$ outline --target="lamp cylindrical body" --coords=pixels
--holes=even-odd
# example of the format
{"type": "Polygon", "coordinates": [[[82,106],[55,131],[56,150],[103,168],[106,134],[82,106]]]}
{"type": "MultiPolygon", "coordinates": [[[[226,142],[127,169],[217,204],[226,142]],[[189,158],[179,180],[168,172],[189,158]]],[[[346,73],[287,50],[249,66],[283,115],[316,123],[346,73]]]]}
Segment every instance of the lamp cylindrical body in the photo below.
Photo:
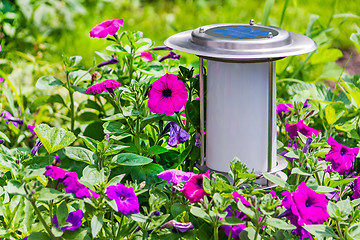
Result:
{"type": "Polygon", "coordinates": [[[250,171],[253,169],[256,174],[269,171],[275,166],[276,152],[276,115],[275,111],[276,103],[276,99],[275,62],[245,63],[234,63],[209,60],[207,61],[206,114],[206,164],[209,168],[217,171],[226,172],[230,171],[230,163],[234,157],[238,157],[242,162],[246,164],[250,171]]]}

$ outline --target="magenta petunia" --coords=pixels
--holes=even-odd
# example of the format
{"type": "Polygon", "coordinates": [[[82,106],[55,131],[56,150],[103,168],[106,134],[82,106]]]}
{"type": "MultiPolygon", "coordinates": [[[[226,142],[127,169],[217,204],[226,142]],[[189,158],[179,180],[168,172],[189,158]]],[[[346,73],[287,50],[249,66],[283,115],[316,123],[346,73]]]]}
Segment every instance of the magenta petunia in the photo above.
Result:
{"type": "Polygon", "coordinates": [[[178,80],[177,76],[172,74],[166,74],[153,83],[148,95],[149,99],[148,104],[150,111],[159,114],[166,114],[168,117],[179,111],[185,105],[187,101],[188,93],[185,84],[180,80],[178,80]]]}
{"type": "Polygon", "coordinates": [[[88,88],[86,91],[87,94],[100,94],[105,91],[113,94],[114,90],[113,92],[114,89],[118,89],[121,84],[117,81],[113,79],[109,79],[99,83],[98,83],[88,88]]]}
{"type": "Polygon", "coordinates": [[[355,199],[356,199],[360,198],[360,177],[358,176],[357,176],[354,182],[354,189],[352,197],[355,199]]]}
{"type": "Polygon", "coordinates": [[[286,191],[281,194],[286,197],[282,200],[282,205],[288,210],[282,215],[289,219],[291,223],[297,227],[293,232],[298,235],[302,238],[309,237],[311,235],[301,227],[305,225],[318,224],[323,224],[329,217],[327,210],[327,205],[328,201],[325,195],[317,193],[313,190],[308,187],[304,181],[298,187],[295,192],[291,193],[286,191]]]}
{"type": "Polygon", "coordinates": [[[359,148],[350,148],[338,143],[336,140],[329,136],[328,143],[331,147],[329,153],[325,155],[325,161],[330,162],[331,164],[331,168],[335,171],[342,175],[347,174],[351,171],[350,170],[354,168],[354,162],[357,155],[359,151],[359,148]]]}
{"type": "Polygon", "coordinates": [[[90,32],[90,36],[94,38],[105,38],[109,35],[115,35],[118,30],[119,30],[120,26],[123,27],[123,19],[111,19],[113,20],[108,20],[101,23],[92,28],[90,32]]]}
{"type": "Polygon", "coordinates": [[[28,124],[27,127],[30,132],[35,135],[37,134],[34,132],[34,128],[37,126],[28,124]]]}
{"type": "Polygon", "coordinates": [[[151,53],[149,52],[141,52],[140,59],[144,60],[145,61],[152,61],[153,59],[153,57],[151,53]]]}
{"type": "Polygon", "coordinates": [[[194,175],[186,182],[185,183],[182,189],[180,190],[183,194],[191,203],[198,202],[206,195],[208,195],[203,188],[203,176],[205,176],[210,179],[209,171],[205,172],[207,173],[202,174],[198,174],[194,175]]]}
{"type": "MultiPolygon", "coordinates": [[[[74,231],[80,227],[82,223],[82,220],[84,216],[84,213],[81,209],[73,212],[70,212],[66,220],[66,222],[71,224],[71,226],[60,227],[62,228],[60,230],[64,232],[64,231],[68,230],[70,231],[74,231]]],[[[56,228],[59,228],[59,225],[58,220],[56,214],[55,214],[52,219],[53,223],[56,228]]]]}
{"type": "Polygon", "coordinates": [[[10,112],[9,112],[5,110],[1,112],[0,117],[3,117],[4,120],[9,120],[6,123],[8,126],[11,121],[17,128],[18,124],[22,125],[23,124],[23,120],[18,118],[13,117],[10,112]]]}
{"type": "Polygon", "coordinates": [[[185,181],[185,182],[189,180],[192,176],[196,175],[195,173],[191,172],[185,172],[180,170],[174,169],[169,169],[158,174],[156,175],[160,178],[167,181],[167,182],[172,183],[176,185],[181,182],[185,181]]]}
{"type": "Polygon", "coordinates": [[[290,138],[293,139],[298,136],[298,132],[299,132],[307,137],[311,137],[314,133],[315,137],[319,134],[320,131],[312,128],[308,126],[303,123],[303,119],[298,122],[299,123],[293,124],[286,123],[285,129],[289,134],[290,138]]]}
{"type": "Polygon", "coordinates": [[[289,113],[292,111],[288,108],[294,108],[293,104],[289,103],[281,103],[276,106],[276,112],[280,119],[281,120],[283,120],[283,114],[285,113],[289,113]]]}
{"type": "Polygon", "coordinates": [[[307,108],[312,106],[308,101],[307,99],[303,104],[303,108],[307,108]]]}
{"type": "Polygon", "coordinates": [[[129,214],[135,214],[139,212],[139,204],[138,199],[132,187],[127,187],[124,185],[120,183],[116,184],[118,185],[113,185],[109,186],[106,190],[106,194],[109,199],[115,200],[115,202],[118,208],[118,211],[125,215],[129,214]]]}
{"type": "Polygon", "coordinates": [[[44,174],[56,180],[64,179],[68,171],[65,170],[56,166],[46,166],[46,170],[44,174]]]}
{"type": "Polygon", "coordinates": [[[0,83],[4,81],[4,78],[0,78],[0,83]]]}

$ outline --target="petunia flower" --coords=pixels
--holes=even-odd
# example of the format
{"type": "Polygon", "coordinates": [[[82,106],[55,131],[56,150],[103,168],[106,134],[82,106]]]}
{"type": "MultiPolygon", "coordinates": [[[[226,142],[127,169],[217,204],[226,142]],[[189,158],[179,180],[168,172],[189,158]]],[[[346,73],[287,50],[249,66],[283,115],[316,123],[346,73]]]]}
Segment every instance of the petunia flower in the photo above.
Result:
{"type": "Polygon", "coordinates": [[[3,144],[4,140],[5,139],[0,139],[0,144],[3,144]]]}
{"type": "Polygon", "coordinates": [[[339,143],[331,137],[329,137],[328,142],[328,143],[331,147],[330,151],[325,156],[325,161],[330,162],[331,164],[332,169],[342,175],[347,174],[351,171],[350,170],[354,168],[354,162],[357,155],[359,151],[359,148],[349,148],[339,143]]]}
{"type": "Polygon", "coordinates": [[[118,208],[118,211],[125,215],[129,214],[135,214],[139,212],[139,204],[138,199],[132,187],[127,187],[124,185],[120,183],[116,184],[118,185],[113,185],[109,186],[106,190],[106,194],[109,199],[115,200],[115,202],[118,208]]]}
{"type": "Polygon", "coordinates": [[[102,62],[96,66],[99,68],[106,65],[114,64],[119,62],[119,60],[115,57],[113,57],[113,58],[107,61],[102,62]]]}
{"type": "Polygon", "coordinates": [[[11,121],[15,126],[15,127],[19,126],[17,124],[23,125],[21,124],[23,124],[23,120],[18,118],[14,118],[8,111],[4,110],[0,115],[1,118],[2,116],[4,120],[9,120],[5,123],[8,125],[11,121]]]}
{"type": "Polygon", "coordinates": [[[173,231],[178,232],[184,233],[194,229],[192,222],[189,222],[185,223],[179,222],[175,220],[171,220],[161,226],[160,229],[171,227],[173,227],[173,231]]]}
{"type": "Polygon", "coordinates": [[[41,146],[43,146],[42,142],[39,140],[37,140],[34,146],[31,151],[32,156],[34,156],[37,152],[41,146]]]}
{"type": "Polygon", "coordinates": [[[286,123],[285,129],[289,134],[290,138],[293,139],[298,136],[298,132],[299,132],[307,137],[311,137],[313,133],[315,136],[316,137],[319,133],[321,131],[312,128],[308,126],[303,123],[303,119],[298,122],[299,123],[293,124],[286,123]]]}
{"type": "Polygon", "coordinates": [[[170,53],[166,55],[165,55],[158,61],[161,62],[167,59],[178,59],[176,60],[180,59],[181,55],[174,53],[176,52],[170,51],[170,53]]]}
{"type": "MultiPolygon", "coordinates": [[[[238,239],[239,239],[239,234],[246,228],[246,224],[238,224],[233,226],[229,225],[221,225],[221,228],[223,228],[226,235],[229,236],[231,231],[231,238],[238,239]]],[[[236,216],[238,218],[243,221],[245,221],[247,217],[243,212],[240,212],[231,208],[231,206],[229,206],[223,211],[227,213],[226,217],[236,216]]],[[[241,201],[243,205],[247,207],[251,207],[251,204],[241,195],[236,191],[235,190],[232,194],[236,202],[241,201]]]]}
{"type": "Polygon", "coordinates": [[[0,83],[4,81],[4,78],[0,78],[0,83]]]}
{"type": "MultiPolygon", "coordinates": [[[[278,153],[278,155],[282,156],[286,159],[291,163],[293,163],[293,162],[295,158],[291,158],[286,156],[286,154],[289,152],[286,150],[282,151],[284,152],[278,153]]],[[[291,147],[296,150],[297,148],[297,146],[296,141],[292,142],[293,141],[289,140],[288,145],[288,147],[291,147]]]]}
{"type": "Polygon", "coordinates": [[[272,189],[271,190],[268,194],[272,195],[271,196],[277,200],[279,200],[279,198],[275,191],[272,189]]]}
{"type": "Polygon", "coordinates": [[[328,201],[324,194],[320,194],[311,189],[307,186],[305,182],[302,182],[298,187],[295,192],[291,193],[287,191],[285,191],[281,194],[286,197],[283,199],[282,204],[287,210],[281,215],[286,217],[291,223],[297,227],[293,232],[302,238],[311,237],[311,236],[302,226],[306,225],[317,224],[323,224],[329,217],[327,210],[327,205],[328,201]]]}
{"type": "Polygon", "coordinates": [[[281,103],[276,106],[276,113],[279,117],[282,122],[283,118],[283,114],[285,113],[289,113],[292,111],[288,108],[294,108],[293,104],[289,103],[281,103]]]}
{"type": "Polygon", "coordinates": [[[1,44],[0,43],[0,53],[2,50],[1,44]]]}
{"type": "Polygon", "coordinates": [[[153,59],[153,57],[151,53],[149,52],[141,52],[140,55],[141,53],[140,59],[141,59],[145,61],[152,61],[153,59]]]}
{"type": "Polygon", "coordinates": [[[65,170],[56,166],[45,166],[46,170],[44,174],[45,175],[50,177],[56,180],[60,180],[64,179],[68,171],[65,170]]]}
{"type": "Polygon", "coordinates": [[[307,99],[304,103],[302,108],[307,108],[312,106],[310,103],[309,104],[307,99]]]}
{"type": "Polygon", "coordinates": [[[20,240],[27,240],[28,238],[28,236],[27,236],[24,238],[20,240]]]}
{"type": "Polygon", "coordinates": [[[111,19],[113,20],[108,20],[101,23],[92,28],[90,32],[90,36],[93,38],[105,38],[109,35],[115,35],[118,30],[119,30],[120,26],[123,27],[123,19],[111,19]]]}
{"type": "Polygon", "coordinates": [[[354,189],[352,197],[355,199],[356,199],[360,198],[360,177],[358,176],[357,176],[354,182],[354,189]]]}
{"type": "Polygon", "coordinates": [[[195,137],[195,146],[199,148],[201,147],[201,134],[198,130],[195,137]]]}
{"type": "Polygon", "coordinates": [[[203,176],[205,176],[210,179],[209,171],[205,172],[207,173],[201,174],[197,174],[193,176],[186,182],[185,183],[182,189],[180,190],[183,194],[191,203],[198,202],[206,195],[208,195],[203,188],[203,176]]]}
{"type": "Polygon", "coordinates": [[[159,114],[164,114],[170,116],[179,111],[185,105],[187,101],[188,93],[185,84],[180,80],[178,80],[177,76],[172,74],[166,74],[161,77],[153,83],[148,95],[149,100],[148,103],[151,112],[159,114]]]}
{"type": "Polygon", "coordinates": [[[169,169],[158,174],[156,175],[160,178],[167,181],[167,182],[172,183],[175,185],[176,185],[181,182],[185,181],[185,182],[189,180],[192,176],[196,175],[195,173],[191,172],[185,172],[180,170],[174,169],[169,169]]]}
{"type": "Polygon", "coordinates": [[[110,93],[113,94],[114,94],[114,89],[118,89],[121,84],[121,83],[118,82],[112,79],[108,79],[100,83],[98,83],[88,88],[86,91],[87,94],[100,94],[105,91],[110,93]]]}
{"type": "Polygon", "coordinates": [[[165,128],[165,129],[170,128],[170,136],[167,142],[169,146],[176,148],[178,144],[186,142],[190,138],[190,134],[179,126],[179,125],[174,122],[170,122],[165,128]]]}
{"type": "MultiPolygon", "coordinates": [[[[81,209],[73,212],[70,212],[66,220],[66,222],[71,224],[71,226],[60,227],[62,228],[60,230],[64,232],[64,231],[68,230],[70,231],[74,231],[80,227],[82,223],[82,220],[84,216],[84,213],[81,209]]],[[[53,223],[56,228],[59,228],[59,225],[58,220],[56,214],[55,214],[52,219],[53,223]]]]}
{"type": "Polygon", "coordinates": [[[166,46],[156,46],[158,47],[154,47],[153,50],[170,50],[170,51],[174,49],[171,48],[166,46]]]}
{"type": "Polygon", "coordinates": [[[34,132],[34,128],[37,126],[28,124],[27,127],[30,132],[34,135],[36,135],[35,130],[34,132]]]}

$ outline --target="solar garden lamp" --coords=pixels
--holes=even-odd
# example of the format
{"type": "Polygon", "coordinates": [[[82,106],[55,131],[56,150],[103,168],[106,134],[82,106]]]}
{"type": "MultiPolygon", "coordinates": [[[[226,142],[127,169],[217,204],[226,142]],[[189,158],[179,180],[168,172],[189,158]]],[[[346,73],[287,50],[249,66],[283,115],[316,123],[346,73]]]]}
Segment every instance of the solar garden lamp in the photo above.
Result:
{"type": "Polygon", "coordinates": [[[276,155],[276,70],[275,61],[286,57],[313,52],[317,47],[316,43],[311,39],[303,35],[291,32],[275,27],[256,24],[251,19],[250,24],[232,23],[208,25],[173,35],[165,41],[165,45],[171,48],[188,53],[197,55],[199,59],[200,95],[200,131],[207,134],[202,134],[202,143],[206,141],[206,146],[202,145],[201,150],[201,165],[218,172],[229,172],[232,159],[236,156],[250,169],[254,169],[255,174],[266,172],[278,172],[287,166],[287,162],[276,155]],[[204,116],[204,86],[203,59],[207,59],[206,106],[206,116],[204,116]],[[206,129],[203,128],[206,122],[206,129]]]}

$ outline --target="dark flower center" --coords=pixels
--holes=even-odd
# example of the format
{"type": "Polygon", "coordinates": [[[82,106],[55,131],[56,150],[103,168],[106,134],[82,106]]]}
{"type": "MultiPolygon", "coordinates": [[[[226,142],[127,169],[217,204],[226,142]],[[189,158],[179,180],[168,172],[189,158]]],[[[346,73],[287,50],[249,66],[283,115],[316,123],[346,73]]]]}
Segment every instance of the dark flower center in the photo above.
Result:
{"type": "Polygon", "coordinates": [[[306,200],[305,205],[306,207],[310,207],[312,204],[310,200],[306,200]]]}
{"type": "Polygon", "coordinates": [[[123,196],[120,196],[121,201],[122,200],[125,200],[126,197],[122,195],[123,196]]]}
{"type": "Polygon", "coordinates": [[[170,97],[172,93],[172,90],[170,89],[164,89],[163,92],[163,96],[166,97],[170,97]]]}
{"type": "Polygon", "coordinates": [[[342,147],[340,153],[341,156],[345,155],[347,153],[347,149],[344,147],[342,147]]]}
{"type": "Polygon", "coordinates": [[[202,188],[203,188],[203,179],[201,178],[202,179],[197,179],[197,185],[202,188]]]}

